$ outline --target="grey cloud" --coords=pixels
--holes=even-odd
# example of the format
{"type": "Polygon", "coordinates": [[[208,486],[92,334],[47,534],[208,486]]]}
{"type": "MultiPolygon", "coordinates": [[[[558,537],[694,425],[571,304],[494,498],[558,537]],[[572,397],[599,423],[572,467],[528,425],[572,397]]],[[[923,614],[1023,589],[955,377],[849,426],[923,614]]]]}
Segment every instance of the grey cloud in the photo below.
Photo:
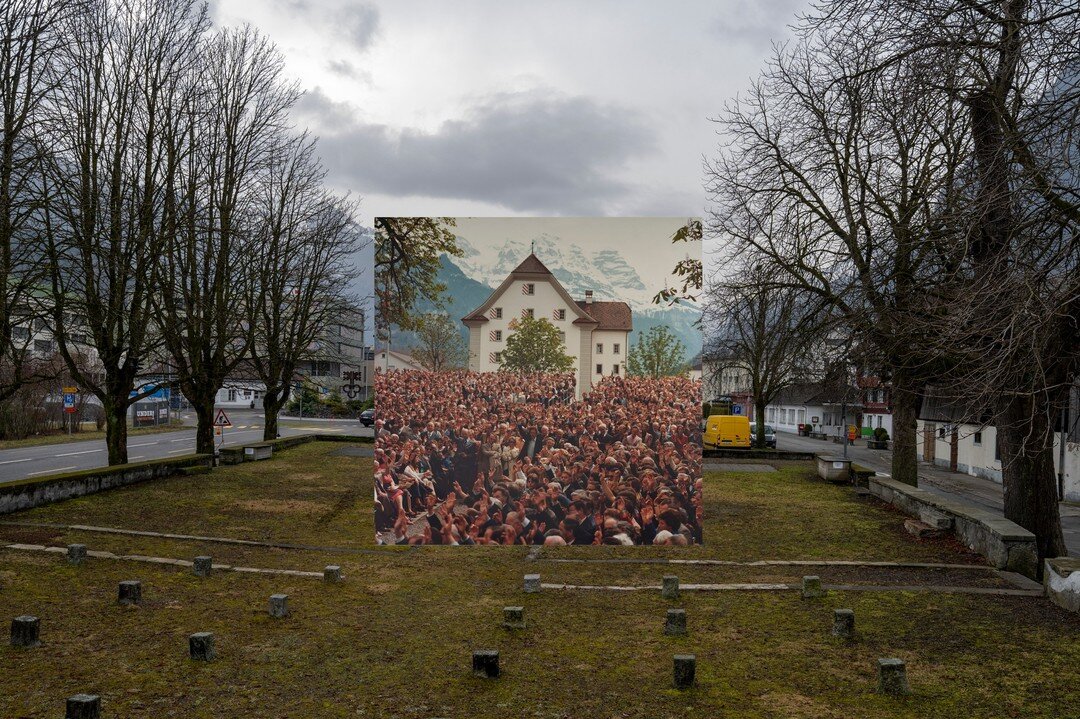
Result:
{"type": "Polygon", "coordinates": [[[326,67],[331,73],[354,80],[359,80],[370,83],[372,79],[369,72],[358,69],[354,64],[349,61],[344,59],[338,60],[331,60],[327,62],[326,67]]]}
{"type": "Polygon", "coordinates": [[[711,23],[711,30],[726,41],[756,46],[765,46],[772,41],[778,41],[788,34],[787,26],[795,24],[798,14],[809,9],[808,0],[758,0],[754,2],[744,2],[740,4],[739,12],[726,12],[711,23]]]}
{"type": "Polygon", "coordinates": [[[374,5],[351,3],[346,4],[334,19],[335,24],[340,35],[350,42],[358,50],[364,50],[371,46],[377,35],[380,17],[378,9],[374,5]]]}
{"type": "Polygon", "coordinates": [[[296,111],[321,136],[319,150],[335,180],[361,194],[414,195],[479,201],[502,205],[515,211],[572,214],[601,214],[632,192],[632,185],[616,177],[628,160],[655,151],[655,135],[633,111],[584,98],[537,92],[496,94],[483,99],[459,119],[445,122],[432,131],[363,123],[350,105],[333,101],[318,89],[305,95],[296,111]]]}

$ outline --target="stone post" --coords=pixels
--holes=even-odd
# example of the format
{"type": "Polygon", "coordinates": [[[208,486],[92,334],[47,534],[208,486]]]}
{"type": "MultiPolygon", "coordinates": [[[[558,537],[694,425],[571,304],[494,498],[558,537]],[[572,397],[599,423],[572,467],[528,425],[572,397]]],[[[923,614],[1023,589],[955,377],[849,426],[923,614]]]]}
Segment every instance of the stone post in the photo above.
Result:
{"type": "Polygon", "coordinates": [[[100,719],[100,699],[98,695],[77,694],[67,699],[66,704],[66,708],[65,719],[100,719]]]}
{"type": "Polygon", "coordinates": [[[269,616],[276,618],[283,618],[288,616],[288,609],[287,605],[288,595],[282,594],[275,594],[270,596],[269,603],[269,616]]]}
{"type": "Polygon", "coordinates": [[[327,565],[324,569],[324,581],[334,583],[340,582],[342,578],[341,566],[335,565],[327,565]]]}
{"type": "Polygon", "coordinates": [[[497,678],[500,676],[499,659],[499,652],[496,650],[478,650],[473,652],[472,659],[472,670],[474,675],[483,678],[497,678]]]}
{"type": "Polygon", "coordinates": [[[679,581],[677,576],[671,575],[667,575],[663,577],[662,584],[662,597],[666,599],[676,599],[679,595],[679,581]]]}
{"type": "Polygon", "coordinates": [[[676,609],[672,608],[667,610],[667,614],[664,631],[664,635],[673,636],[685,635],[687,632],[687,618],[685,609],[676,609]]]}
{"type": "Polygon", "coordinates": [[[509,606],[504,608],[504,618],[503,627],[507,629],[526,629],[526,624],[524,618],[524,608],[519,606],[509,606]]]}
{"type": "Polygon", "coordinates": [[[527,593],[537,593],[541,591],[541,579],[539,574],[526,574],[524,577],[524,591],[527,593]]]}
{"type": "Polygon", "coordinates": [[[201,577],[206,577],[210,575],[212,570],[212,558],[209,556],[197,556],[194,560],[192,568],[194,575],[201,577]]]}
{"type": "Polygon", "coordinates": [[[201,632],[189,635],[189,655],[192,660],[207,661],[211,661],[215,658],[214,641],[214,634],[207,632],[201,632]]]}
{"type": "Polygon", "coordinates": [[[81,565],[87,556],[87,549],[85,544],[69,544],[67,548],[67,556],[69,564],[76,565],[81,565]]]}
{"type": "Polygon", "coordinates": [[[853,610],[849,609],[836,609],[834,612],[834,620],[831,635],[845,639],[852,639],[854,635],[855,618],[853,610]]]}
{"type": "Polygon", "coordinates": [[[141,582],[133,580],[119,582],[118,597],[118,602],[122,605],[138,605],[141,601],[141,582]]]}
{"type": "Polygon", "coordinates": [[[896,696],[911,694],[906,675],[905,661],[894,658],[881,658],[877,660],[878,668],[878,693],[896,696]]]}
{"type": "Polygon", "coordinates": [[[37,617],[27,615],[24,615],[13,618],[11,625],[11,630],[10,643],[12,647],[36,647],[40,645],[39,636],[39,631],[40,623],[37,617]]]}
{"type": "Polygon", "coordinates": [[[823,597],[825,593],[822,588],[821,584],[820,577],[811,575],[812,576],[803,576],[802,583],[801,595],[803,599],[811,599],[823,597]]]}
{"type": "Polygon", "coordinates": [[[675,688],[681,690],[688,689],[694,685],[696,670],[696,655],[674,655],[673,670],[673,683],[675,688]]]}

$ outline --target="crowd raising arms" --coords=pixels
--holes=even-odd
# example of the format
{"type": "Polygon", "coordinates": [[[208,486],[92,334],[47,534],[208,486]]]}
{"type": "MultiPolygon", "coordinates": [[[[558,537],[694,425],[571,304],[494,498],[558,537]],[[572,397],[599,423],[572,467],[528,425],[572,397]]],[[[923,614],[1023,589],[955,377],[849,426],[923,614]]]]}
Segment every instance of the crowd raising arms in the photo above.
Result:
{"type": "Polygon", "coordinates": [[[377,374],[378,419],[376,423],[375,468],[376,532],[380,544],[692,544],[701,542],[701,493],[700,382],[683,377],[606,377],[580,400],[576,400],[573,374],[389,371],[377,374]]]}

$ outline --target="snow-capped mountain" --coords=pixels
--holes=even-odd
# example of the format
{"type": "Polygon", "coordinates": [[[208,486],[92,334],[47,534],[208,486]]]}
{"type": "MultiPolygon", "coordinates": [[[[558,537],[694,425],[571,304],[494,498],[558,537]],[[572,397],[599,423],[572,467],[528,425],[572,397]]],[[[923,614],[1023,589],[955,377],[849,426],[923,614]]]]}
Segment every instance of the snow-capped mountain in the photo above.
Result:
{"type": "Polygon", "coordinates": [[[440,279],[448,285],[452,317],[462,317],[481,303],[530,252],[530,245],[535,241],[535,253],[575,299],[583,298],[585,290],[593,290],[595,300],[620,300],[629,303],[634,314],[634,333],[631,337],[631,344],[643,332],[655,325],[667,325],[684,344],[687,361],[702,350],[701,331],[695,324],[700,319],[701,311],[697,304],[681,302],[671,306],[653,304],[653,297],[662,288],[647,286],[636,269],[628,263],[618,251],[613,249],[587,250],[576,244],[543,232],[530,240],[508,239],[493,251],[481,253],[463,237],[458,236],[457,241],[464,254],[460,257],[441,256],[440,279]]]}
{"type": "MultiPolygon", "coordinates": [[[[467,277],[488,286],[495,287],[529,254],[531,242],[535,242],[535,254],[552,272],[573,297],[583,298],[585,290],[593,290],[596,300],[624,300],[636,311],[654,311],[661,309],[651,301],[661,287],[648,287],[635,268],[628,263],[618,251],[613,249],[585,250],[579,245],[548,233],[542,233],[530,240],[508,239],[492,252],[481,253],[463,237],[457,237],[458,244],[465,256],[449,258],[467,277]]],[[[700,310],[689,302],[671,309],[700,315],[700,310]]]]}

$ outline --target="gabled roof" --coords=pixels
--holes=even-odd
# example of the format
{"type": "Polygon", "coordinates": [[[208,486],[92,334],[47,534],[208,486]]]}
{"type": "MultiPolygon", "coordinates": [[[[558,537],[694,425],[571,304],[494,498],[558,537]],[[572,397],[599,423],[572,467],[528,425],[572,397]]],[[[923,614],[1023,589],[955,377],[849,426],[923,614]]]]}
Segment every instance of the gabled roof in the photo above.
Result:
{"type": "Polygon", "coordinates": [[[585,314],[599,323],[595,330],[602,330],[632,331],[632,311],[627,303],[619,301],[594,301],[589,304],[582,300],[576,300],[576,304],[585,314]]]}
{"type": "Polygon", "coordinates": [[[850,407],[855,408],[860,406],[859,393],[856,388],[821,382],[795,384],[781,390],[771,404],[778,405],[828,405],[841,404],[845,399],[846,393],[846,404],[850,407]]]}
{"type": "Polygon", "coordinates": [[[534,253],[530,253],[511,273],[511,275],[528,274],[552,274],[548,269],[539,259],[534,253]]]}

